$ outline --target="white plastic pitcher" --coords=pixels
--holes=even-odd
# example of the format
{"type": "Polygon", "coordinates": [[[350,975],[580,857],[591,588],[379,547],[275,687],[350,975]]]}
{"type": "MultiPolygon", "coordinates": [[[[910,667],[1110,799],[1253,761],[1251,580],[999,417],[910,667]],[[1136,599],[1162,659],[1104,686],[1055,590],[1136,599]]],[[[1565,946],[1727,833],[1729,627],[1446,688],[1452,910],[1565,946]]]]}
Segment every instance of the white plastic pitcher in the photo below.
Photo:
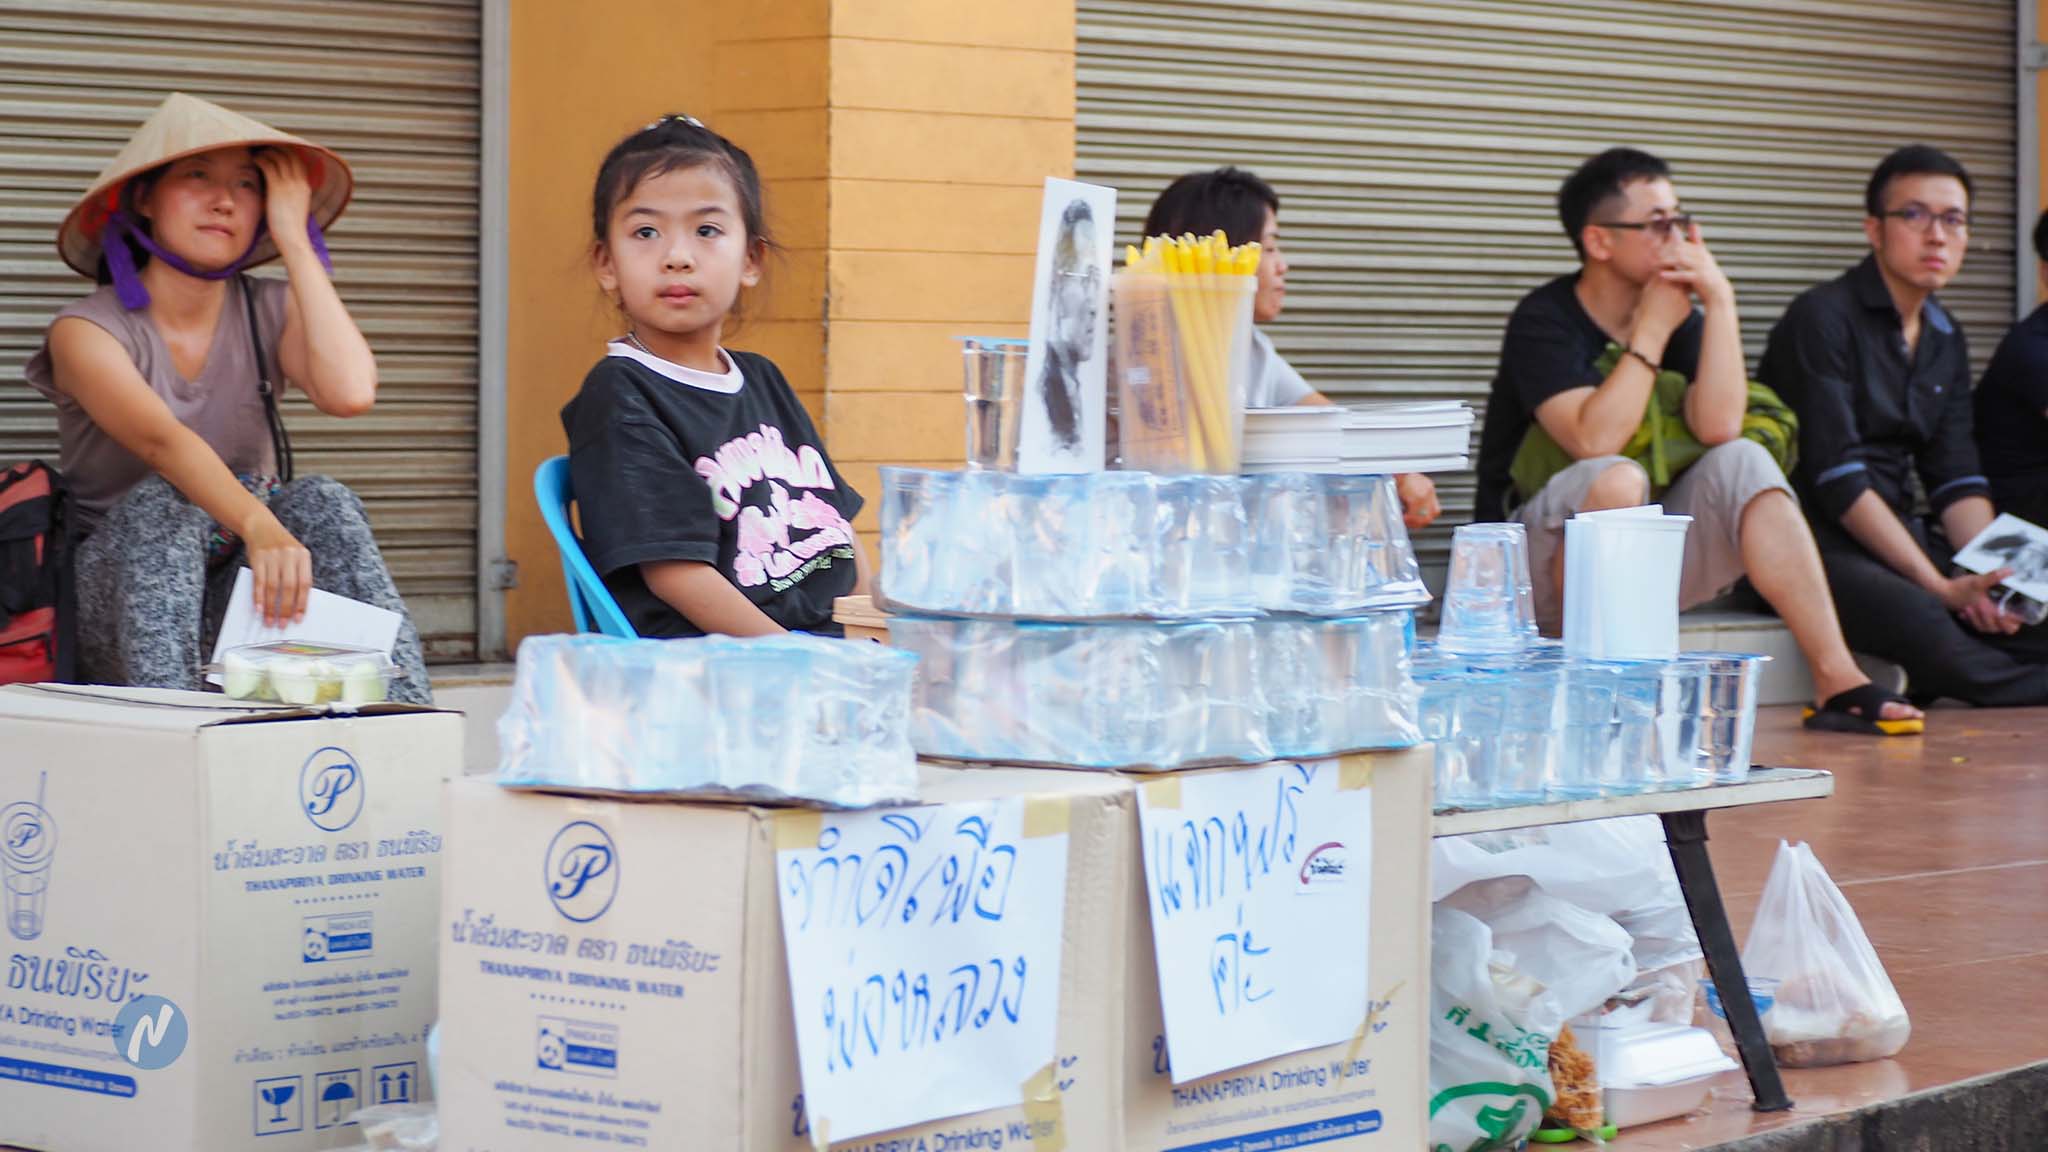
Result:
{"type": "Polygon", "coordinates": [[[1676,656],[1679,644],[1679,596],[1685,540],[1691,517],[1664,515],[1661,504],[1579,514],[1566,522],[1564,642],[1567,654],[1577,658],[1619,660],[1664,660],[1676,656]]]}

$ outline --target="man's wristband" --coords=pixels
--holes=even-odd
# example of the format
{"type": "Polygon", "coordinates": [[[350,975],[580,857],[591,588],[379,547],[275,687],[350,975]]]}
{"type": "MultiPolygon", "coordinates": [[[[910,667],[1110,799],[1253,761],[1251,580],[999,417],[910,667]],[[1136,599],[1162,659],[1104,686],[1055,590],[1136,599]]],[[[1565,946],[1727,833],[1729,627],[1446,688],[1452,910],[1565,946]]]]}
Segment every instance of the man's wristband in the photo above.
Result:
{"type": "Polygon", "coordinates": [[[1632,357],[1640,361],[1655,374],[1661,373],[1662,369],[1660,364],[1638,350],[1631,346],[1624,345],[1622,349],[1624,355],[1632,357]]]}

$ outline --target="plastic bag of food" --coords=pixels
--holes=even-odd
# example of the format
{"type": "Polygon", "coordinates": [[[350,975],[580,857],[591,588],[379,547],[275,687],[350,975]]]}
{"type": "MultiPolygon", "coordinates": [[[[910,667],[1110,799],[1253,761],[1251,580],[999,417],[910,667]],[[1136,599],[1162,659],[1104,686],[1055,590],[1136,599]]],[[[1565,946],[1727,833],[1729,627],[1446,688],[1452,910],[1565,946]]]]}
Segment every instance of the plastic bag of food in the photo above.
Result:
{"type": "Polygon", "coordinates": [[[1430,1039],[1430,1148],[1436,1152],[1468,1152],[1472,1149],[1510,1149],[1529,1137],[1555,1099],[1548,1052],[1566,1019],[1602,1004],[1635,976],[1628,934],[1611,920],[1549,895],[1525,876],[1505,876],[1469,884],[1438,902],[1434,911],[1430,1039]]]}
{"type": "Polygon", "coordinates": [[[1809,1067],[1883,1059],[1897,1054],[1911,1034],[1906,1010],[1850,905],[1807,845],[1781,842],[1742,954],[1744,971],[1752,979],[1777,981],[1775,1003],[1762,1022],[1779,1064],[1790,1067],[1809,1067]]]}

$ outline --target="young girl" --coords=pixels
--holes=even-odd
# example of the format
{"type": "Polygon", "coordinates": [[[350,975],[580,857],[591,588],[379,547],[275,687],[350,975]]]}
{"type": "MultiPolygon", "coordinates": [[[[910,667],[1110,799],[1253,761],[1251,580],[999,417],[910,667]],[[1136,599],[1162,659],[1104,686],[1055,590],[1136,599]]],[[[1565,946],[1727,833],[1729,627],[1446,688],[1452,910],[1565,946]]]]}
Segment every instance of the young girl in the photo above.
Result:
{"type": "Polygon", "coordinates": [[[668,116],[615,145],[600,167],[593,197],[593,266],[599,284],[623,314],[627,333],[612,342],[562,413],[586,553],[640,636],[761,635],[790,631],[834,632],[832,603],[865,587],[865,562],[849,523],[863,504],[826,457],[820,436],[780,371],[764,357],[722,347],[743,289],[757,285],[768,248],[759,178],[747,153],[688,116],[668,116]]]}
{"type": "MultiPolygon", "coordinates": [[[[1221,229],[1233,246],[1255,241],[1262,245],[1254,310],[1254,324],[1266,324],[1278,318],[1284,305],[1288,265],[1280,247],[1277,215],[1280,200],[1272,187],[1249,171],[1229,167],[1191,173],[1177,179],[1162,192],[1149,211],[1142,234],[1146,236],[1192,234],[1203,237],[1221,229]]],[[[1253,368],[1246,401],[1248,408],[1331,404],[1330,400],[1311,387],[1279,354],[1263,330],[1253,328],[1253,368]]],[[[1404,474],[1396,478],[1406,525],[1412,530],[1427,526],[1442,513],[1432,481],[1424,474],[1404,474]]]]}
{"type": "Polygon", "coordinates": [[[289,383],[329,416],[352,417],[370,410],[378,391],[375,358],[330,280],[321,226],[332,224],[350,198],[351,173],[338,154],[202,100],[174,93],[156,110],[61,223],[57,244],[67,263],[102,286],[62,310],[26,370],[28,382],[57,405],[62,470],[72,491],[81,679],[106,683],[198,690],[235,578],[246,563],[263,617],[277,625],[301,618],[313,587],[384,607],[401,615],[394,699],[427,704],[431,691],[417,637],[354,493],[326,476],[289,477],[289,454],[270,400],[289,383]],[[287,278],[250,278],[244,270],[280,258],[287,278]]]}

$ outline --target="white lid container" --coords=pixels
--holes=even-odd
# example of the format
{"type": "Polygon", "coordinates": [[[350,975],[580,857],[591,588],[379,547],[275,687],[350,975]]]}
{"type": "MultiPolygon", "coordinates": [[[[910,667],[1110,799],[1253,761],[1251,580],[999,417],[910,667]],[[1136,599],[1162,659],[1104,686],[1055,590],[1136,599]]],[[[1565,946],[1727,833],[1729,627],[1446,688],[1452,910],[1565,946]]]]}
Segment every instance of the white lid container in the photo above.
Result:
{"type": "Polygon", "coordinates": [[[220,675],[224,692],[231,698],[299,705],[341,704],[360,705],[385,701],[397,670],[387,654],[377,649],[303,641],[287,640],[238,646],[225,652],[219,662],[208,666],[207,672],[220,675]]]}
{"type": "Polygon", "coordinates": [[[1623,1129],[1687,1114],[1705,1103],[1714,1077],[1738,1067],[1707,1030],[1680,1025],[1656,1024],[1591,1030],[1596,1072],[1604,1089],[1608,1122],[1623,1129]]]}

